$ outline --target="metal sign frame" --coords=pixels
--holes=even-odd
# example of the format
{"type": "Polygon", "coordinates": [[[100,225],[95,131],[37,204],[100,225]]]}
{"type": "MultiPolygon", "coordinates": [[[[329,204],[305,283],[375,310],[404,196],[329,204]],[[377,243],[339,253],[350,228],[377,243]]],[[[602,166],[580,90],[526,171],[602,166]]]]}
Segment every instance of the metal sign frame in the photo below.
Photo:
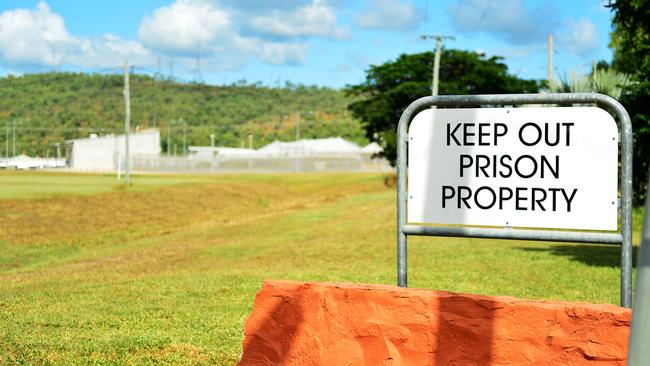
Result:
{"type": "MultiPolygon", "coordinates": [[[[631,329],[629,337],[628,362],[628,366],[641,366],[650,364],[650,354],[647,350],[647,347],[650,342],[650,237],[650,200],[648,194],[646,194],[646,199],[642,237],[638,256],[636,278],[636,286],[632,316],[631,329]]],[[[648,185],[647,193],[650,193],[650,181],[648,185]]]]}
{"type": "Polygon", "coordinates": [[[409,105],[402,114],[397,129],[397,270],[398,286],[407,287],[407,235],[425,236],[463,237],[568,242],[621,245],[620,306],[632,307],[632,130],[629,114],[619,102],[606,95],[594,93],[556,93],[554,94],[523,94],[432,96],[420,98],[409,105]],[[595,105],[614,115],[620,137],[619,153],[621,202],[620,207],[621,226],[618,232],[560,231],[466,227],[432,226],[411,225],[407,223],[407,160],[408,128],[415,115],[425,109],[433,107],[447,107],[452,108],[494,106],[514,106],[532,104],[555,104],[564,105],[585,104],[595,105]]]}

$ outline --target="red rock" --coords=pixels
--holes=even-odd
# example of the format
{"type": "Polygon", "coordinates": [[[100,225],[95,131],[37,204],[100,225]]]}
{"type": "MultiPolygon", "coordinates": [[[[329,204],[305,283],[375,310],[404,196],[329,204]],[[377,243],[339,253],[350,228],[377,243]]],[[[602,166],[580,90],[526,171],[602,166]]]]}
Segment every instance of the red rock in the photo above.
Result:
{"type": "Polygon", "coordinates": [[[631,310],[617,306],[562,302],[529,301],[508,297],[493,297],[387,286],[334,283],[304,283],[281,281],[265,281],[255,300],[252,312],[245,325],[242,359],[238,365],[589,365],[625,365],[631,310]]]}

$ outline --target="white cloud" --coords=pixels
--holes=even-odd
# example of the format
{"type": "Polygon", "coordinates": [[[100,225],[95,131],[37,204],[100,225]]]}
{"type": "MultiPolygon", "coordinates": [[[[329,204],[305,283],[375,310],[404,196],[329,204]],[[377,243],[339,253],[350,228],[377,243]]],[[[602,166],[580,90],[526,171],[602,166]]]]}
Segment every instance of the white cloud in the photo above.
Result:
{"type": "Polygon", "coordinates": [[[588,55],[598,50],[600,46],[599,34],[597,28],[593,22],[585,18],[578,19],[580,20],[569,19],[565,20],[564,29],[558,36],[558,43],[570,52],[579,55],[588,55]]]}
{"type": "Polygon", "coordinates": [[[51,12],[47,4],[40,2],[35,10],[21,9],[6,11],[0,14],[0,52],[3,59],[10,64],[46,65],[55,63],[58,50],[64,51],[74,46],[75,42],[65,28],[63,18],[51,12]]]}
{"type": "MultiPolygon", "coordinates": [[[[596,51],[600,46],[599,35],[596,25],[585,17],[578,20],[572,19],[566,19],[561,22],[556,9],[549,3],[543,3],[535,8],[528,8],[527,3],[522,0],[502,0],[498,1],[482,0],[464,0],[461,4],[455,24],[456,28],[464,33],[483,32],[504,40],[511,44],[517,45],[517,49],[500,51],[502,55],[511,58],[517,58],[528,57],[531,53],[541,51],[537,46],[545,45],[549,33],[557,34],[558,46],[567,52],[583,56],[596,51]]],[[[447,10],[449,15],[454,17],[458,7],[449,5],[447,10]]]]}
{"type": "Polygon", "coordinates": [[[263,61],[270,64],[298,64],[303,63],[306,61],[309,50],[309,46],[306,44],[278,43],[267,43],[263,45],[260,56],[263,61]]]}
{"type": "MultiPolygon", "coordinates": [[[[197,0],[178,0],[173,4],[157,9],[152,16],[144,18],[140,27],[139,36],[145,46],[167,56],[174,56],[187,59],[185,64],[191,64],[190,60],[200,55],[205,60],[206,68],[221,69],[236,69],[247,63],[251,57],[256,56],[263,62],[271,64],[296,64],[305,62],[309,49],[308,45],[303,43],[277,42],[270,42],[254,37],[245,37],[239,34],[234,20],[235,16],[226,10],[216,7],[212,2],[197,0]]],[[[283,24],[274,24],[280,30],[283,24]]]]}
{"type": "Polygon", "coordinates": [[[59,15],[52,12],[46,3],[40,2],[35,9],[18,9],[6,11],[0,14],[0,58],[7,64],[25,68],[44,66],[54,66],[62,64],[73,64],[81,66],[113,66],[121,64],[126,57],[138,63],[149,57],[149,53],[137,42],[124,41],[119,38],[109,34],[96,38],[84,38],[71,35],[66,29],[63,18],[59,15]]]}
{"type": "Polygon", "coordinates": [[[240,68],[254,58],[269,64],[298,64],[306,62],[310,48],[306,38],[313,37],[344,38],[349,37],[349,30],[337,24],[335,5],[328,5],[322,0],[290,0],[279,2],[260,0],[177,0],[169,5],[158,8],[150,15],[143,18],[139,28],[139,39],[125,40],[109,33],[96,37],[84,37],[70,33],[66,28],[63,17],[55,12],[43,1],[33,8],[7,10],[0,13],[0,65],[17,70],[32,70],[44,67],[117,67],[127,59],[130,63],[142,66],[152,66],[162,58],[174,58],[178,73],[195,69],[199,58],[202,70],[208,72],[212,70],[231,70],[240,68]],[[246,4],[262,4],[266,10],[263,16],[254,17],[252,10],[242,8],[246,4]],[[255,26],[255,31],[244,35],[241,29],[250,29],[255,26]]]}
{"type": "MultiPolygon", "coordinates": [[[[314,0],[282,0],[278,1],[268,0],[219,0],[219,4],[223,5],[229,8],[243,11],[247,13],[252,13],[267,12],[273,10],[289,10],[309,4],[314,0]]],[[[327,2],[331,4],[331,0],[327,2]]]]}
{"type": "MultiPolygon", "coordinates": [[[[243,66],[255,55],[263,62],[271,64],[298,64],[306,62],[310,47],[303,39],[310,36],[341,38],[348,37],[346,28],[337,26],[336,15],[333,10],[318,0],[314,0],[308,3],[293,1],[280,7],[272,7],[272,2],[265,3],[268,8],[267,15],[250,18],[233,4],[226,3],[227,8],[218,8],[215,2],[204,0],[178,0],[173,4],[157,9],[152,16],[145,17],[142,22],[139,33],[141,40],[146,47],[165,55],[193,58],[200,54],[211,67],[226,67],[230,69],[243,66]],[[250,31],[248,36],[241,35],[238,26],[246,23],[250,31]]],[[[246,0],[255,3],[260,0],[246,0]]]]}
{"type": "Polygon", "coordinates": [[[66,57],[66,61],[73,64],[86,67],[114,67],[122,63],[127,59],[131,64],[146,65],[151,64],[153,56],[150,51],[144,48],[141,43],[134,41],[130,41],[124,40],[111,34],[106,34],[99,37],[88,39],[80,39],[77,43],[77,52],[70,53],[66,57]]]}
{"type": "Polygon", "coordinates": [[[145,46],[157,51],[168,54],[193,57],[200,53],[207,55],[233,48],[246,48],[246,41],[240,38],[233,28],[228,14],[204,1],[179,0],[171,5],[162,7],[156,10],[152,17],[144,17],[139,30],[139,37],[145,46]]]}
{"type": "Polygon", "coordinates": [[[346,39],[350,37],[348,27],[341,27],[337,26],[337,18],[334,10],[321,1],[315,0],[312,3],[289,10],[273,10],[267,15],[254,17],[251,21],[249,25],[254,32],[263,35],[267,35],[279,37],[295,37],[314,36],[329,37],[339,39],[346,39]]]}
{"type": "Polygon", "coordinates": [[[414,29],[418,26],[421,16],[411,4],[402,2],[398,0],[369,0],[361,11],[355,18],[357,24],[362,28],[373,29],[407,30],[414,29]]]}
{"type": "Polygon", "coordinates": [[[467,33],[478,32],[487,33],[517,45],[528,44],[542,42],[546,39],[546,35],[553,30],[556,25],[557,13],[554,7],[548,4],[543,4],[535,8],[528,8],[523,0],[502,0],[498,1],[482,0],[466,0],[460,3],[461,8],[457,9],[457,5],[449,5],[447,9],[449,15],[455,19],[454,25],[459,31],[467,33]]]}

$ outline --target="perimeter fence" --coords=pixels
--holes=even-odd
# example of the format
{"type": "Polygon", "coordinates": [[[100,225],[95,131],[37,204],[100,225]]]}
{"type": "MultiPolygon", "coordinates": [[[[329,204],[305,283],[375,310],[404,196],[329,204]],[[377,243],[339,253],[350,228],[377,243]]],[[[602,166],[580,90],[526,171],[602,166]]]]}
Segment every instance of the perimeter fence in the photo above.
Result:
{"type": "Polygon", "coordinates": [[[182,173],[208,173],[233,172],[282,173],[315,172],[387,172],[393,169],[385,159],[373,158],[368,156],[352,154],[348,155],[310,156],[286,156],[270,157],[242,156],[216,157],[212,159],[204,159],[192,157],[157,156],[145,155],[136,155],[132,157],[131,164],[132,171],[143,172],[182,173]]]}

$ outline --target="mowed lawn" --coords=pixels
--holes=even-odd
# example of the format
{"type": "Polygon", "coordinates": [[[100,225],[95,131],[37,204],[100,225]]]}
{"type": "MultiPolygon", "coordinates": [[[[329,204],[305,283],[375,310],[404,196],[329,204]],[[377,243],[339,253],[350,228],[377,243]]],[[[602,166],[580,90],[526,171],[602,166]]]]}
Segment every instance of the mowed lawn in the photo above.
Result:
{"type": "MultiPolygon", "coordinates": [[[[382,175],[356,174],[178,176],[135,176],[133,190],[115,191],[113,176],[1,173],[0,184],[3,198],[0,202],[0,364],[68,365],[73,364],[110,365],[140,365],[235,364],[240,356],[243,324],[262,281],[268,278],[307,281],[342,281],[387,284],[395,284],[395,190],[384,186],[382,175]]],[[[451,238],[412,238],[409,242],[409,283],[413,287],[528,298],[611,303],[619,303],[619,251],[617,247],[451,238]]],[[[639,240],[640,211],[635,216],[635,242],[639,240]]]]}

